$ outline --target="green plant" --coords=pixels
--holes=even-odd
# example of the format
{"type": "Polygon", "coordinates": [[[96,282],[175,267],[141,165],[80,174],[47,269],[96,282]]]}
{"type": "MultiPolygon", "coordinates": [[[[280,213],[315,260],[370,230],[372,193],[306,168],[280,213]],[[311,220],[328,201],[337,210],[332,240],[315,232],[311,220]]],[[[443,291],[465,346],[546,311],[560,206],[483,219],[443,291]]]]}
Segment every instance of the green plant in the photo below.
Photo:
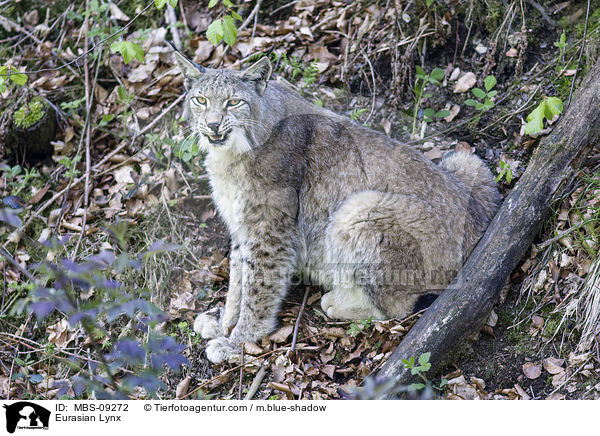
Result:
{"type": "Polygon", "coordinates": [[[372,321],[372,317],[367,318],[369,319],[357,321],[356,323],[351,323],[346,333],[350,336],[355,337],[361,332],[368,328],[371,325],[372,321]]]}
{"type": "Polygon", "coordinates": [[[314,60],[304,68],[303,75],[303,80],[305,84],[305,86],[309,86],[315,82],[318,76],[319,71],[317,66],[318,60],[314,60]]]}
{"type": "Polygon", "coordinates": [[[504,161],[500,161],[499,165],[500,167],[500,171],[498,175],[495,179],[495,182],[500,182],[504,177],[505,179],[507,184],[510,184],[513,178],[513,173],[509,163],[508,163],[504,161]]]}
{"type": "Polygon", "coordinates": [[[406,369],[410,369],[412,375],[417,375],[424,383],[413,383],[407,388],[414,391],[424,389],[428,387],[438,390],[442,390],[447,383],[447,380],[443,379],[439,386],[432,385],[431,383],[424,374],[431,368],[431,364],[429,361],[431,353],[427,352],[420,355],[418,359],[418,365],[415,365],[415,359],[413,355],[408,359],[401,359],[401,362],[404,364],[406,369]]]}
{"type": "MultiPolygon", "coordinates": [[[[421,67],[417,66],[416,69],[417,73],[416,77],[414,90],[415,96],[415,105],[413,111],[413,119],[411,136],[414,136],[416,131],[416,123],[423,98],[432,98],[432,93],[425,93],[425,88],[428,84],[440,86],[444,76],[444,71],[439,68],[435,68],[427,75],[421,67]]],[[[435,118],[442,118],[447,116],[451,113],[446,110],[436,111],[430,108],[425,108],[422,113],[423,117],[423,122],[431,122],[435,118]]]]}
{"type": "Polygon", "coordinates": [[[182,321],[177,324],[177,331],[170,335],[177,338],[183,337],[191,339],[193,345],[199,345],[201,341],[200,335],[196,334],[187,321],[182,321]]]}
{"type": "Polygon", "coordinates": [[[42,100],[38,98],[34,98],[29,104],[25,104],[13,113],[13,121],[14,125],[18,127],[27,129],[39,121],[44,117],[45,112],[45,108],[44,104],[42,100]]]}
{"type": "Polygon", "coordinates": [[[67,169],[65,176],[69,179],[73,179],[80,174],[79,170],[76,168],[78,163],[81,159],[81,155],[77,155],[73,158],[69,158],[71,157],[66,156],[60,159],[59,163],[63,165],[67,169]]]}
{"type": "Polygon", "coordinates": [[[359,121],[362,114],[366,112],[367,110],[368,109],[360,108],[356,108],[352,110],[349,115],[351,119],[355,121],[359,121]]]}
{"type": "Polygon", "coordinates": [[[76,99],[71,101],[65,102],[60,103],[60,107],[65,111],[73,111],[77,109],[84,101],[85,103],[85,97],[81,97],[83,98],[76,99]]]}
{"type": "Polygon", "coordinates": [[[493,89],[497,82],[496,78],[492,75],[488,75],[484,80],[485,91],[481,89],[476,87],[471,90],[472,94],[479,100],[467,99],[464,103],[469,106],[474,106],[476,110],[483,112],[490,110],[494,105],[492,98],[497,95],[497,91],[493,89]]]}
{"type": "Polygon", "coordinates": [[[559,56],[561,60],[561,62],[564,58],[564,55],[567,44],[566,41],[566,34],[564,30],[563,30],[558,41],[554,42],[554,44],[553,45],[559,49],[559,56]]]}
{"type": "Polygon", "coordinates": [[[208,6],[212,10],[220,1],[224,7],[220,17],[213,21],[208,27],[206,31],[206,37],[212,44],[216,46],[223,40],[231,47],[235,44],[237,37],[237,28],[235,24],[235,20],[242,21],[242,17],[234,9],[236,6],[229,0],[210,0],[208,6]]]}
{"type": "Polygon", "coordinates": [[[121,54],[126,64],[130,62],[134,59],[136,59],[140,62],[144,62],[144,53],[142,47],[134,42],[130,41],[116,41],[111,44],[110,49],[112,53],[117,52],[121,54]]]}
{"type": "Polygon", "coordinates": [[[527,122],[524,127],[524,134],[529,135],[537,134],[543,130],[543,122],[545,118],[548,121],[552,121],[554,117],[561,114],[563,110],[563,104],[561,99],[557,97],[545,97],[542,101],[527,117],[527,122]]]}
{"type": "Polygon", "coordinates": [[[10,65],[4,65],[0,67],[0,93],[4,93],[6,91],[9,81],[13,82],[14,84],[22,86],[27,82],[27,76],[19,71],[14,67],[10,65]]]}
{"type": "Polygon", "coordinates": [[[32,186],[36,180],[41,180],[41,175],[35,168],[27,169],[18,165],[10,166],[2,164],[0,170],[4,171],[3,177],[6,177],[7,184],[10,186],[12,195],[19,196],[24,189],[32,186]]]}

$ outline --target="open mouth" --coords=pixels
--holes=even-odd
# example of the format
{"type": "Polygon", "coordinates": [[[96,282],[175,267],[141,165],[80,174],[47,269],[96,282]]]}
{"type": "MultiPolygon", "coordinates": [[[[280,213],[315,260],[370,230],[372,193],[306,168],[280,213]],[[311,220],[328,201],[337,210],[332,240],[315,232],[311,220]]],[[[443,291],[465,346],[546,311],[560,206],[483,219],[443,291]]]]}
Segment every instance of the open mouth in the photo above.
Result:
{"type": "Polygon", "coordinates": [[[229,131],[219,135],[215,134],[206,135],[210,143],[214,145],[221,145],[225,143],[228,137],[229,133],[229,131]]]}

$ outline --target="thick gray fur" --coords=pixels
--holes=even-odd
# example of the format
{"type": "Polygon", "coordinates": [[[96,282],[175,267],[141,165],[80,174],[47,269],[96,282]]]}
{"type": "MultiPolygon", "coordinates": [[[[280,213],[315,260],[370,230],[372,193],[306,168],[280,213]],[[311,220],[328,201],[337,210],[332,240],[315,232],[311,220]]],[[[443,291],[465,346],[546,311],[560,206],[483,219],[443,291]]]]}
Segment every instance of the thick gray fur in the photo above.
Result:
{"type": "Polygon", "coordinates": [[[270,79],[271,65],[265,57],[243,72],[207,69],[200,71],[181,55],[175,54],[185,77],[190,125],[207,154],[205,162],[215,204],[231,235],[231,269],[228,297],[219,319],[214,312],[199,314],[194,329],[209,340],[206,352],[212,363],[233,360],[240,353],[240,343],[260,340],[276,328],[278,312],[294,273],[319,284],[327,291],[320,304],[328,317],[339,319],[380,319],[404,316],[411,312],[419,296],[444,289],[472,250],[497,210],[500,198],[491,173],[478,157],[465,153],[456,153],[436,165],[415,149],[330,111],[311,104],[287,86],[270,79]],[[207,101],[199,104],[198,95],[207,101]]]}

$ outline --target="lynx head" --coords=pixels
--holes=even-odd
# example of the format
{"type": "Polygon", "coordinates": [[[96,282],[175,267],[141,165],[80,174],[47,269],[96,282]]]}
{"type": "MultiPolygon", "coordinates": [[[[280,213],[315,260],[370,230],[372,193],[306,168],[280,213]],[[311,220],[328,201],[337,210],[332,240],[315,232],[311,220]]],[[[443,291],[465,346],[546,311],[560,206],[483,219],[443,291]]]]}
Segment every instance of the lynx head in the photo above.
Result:
{"type": "Polygon", "coordinates": [[[201,147],[208,151],[212,149],[228,149],[237,153],[244,153],[261,144],[267,139],[270,129],[264,120],[268,118],[263,100],[264,95],[272,70],[269,59],[264,57],[243,72],[205,68],[193,63],[178,52],[174,53],[184,76],[184,84],[188,92],[186,101],[189,109],[191,130],[199,137],[201,147]]]}

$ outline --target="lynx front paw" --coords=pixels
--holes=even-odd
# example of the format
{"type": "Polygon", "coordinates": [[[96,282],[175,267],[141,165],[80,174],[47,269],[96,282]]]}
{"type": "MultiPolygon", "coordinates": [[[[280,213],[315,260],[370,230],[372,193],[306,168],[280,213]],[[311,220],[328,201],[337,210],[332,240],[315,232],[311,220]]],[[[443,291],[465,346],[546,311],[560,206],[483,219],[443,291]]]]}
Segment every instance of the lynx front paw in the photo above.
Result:
{"type": "Polygon", "coordinates": [[[222,330],[220,324],[218,320],[218,310],[211,310],[200,314],[196,318],[194,324],[194,331],[199,334],[200,334],[202,338],[207,339],[217,338],[218,337],[223,336],[222,330]]]}
{"type": "Polygon", "coordinates": [[[240,346],[236,344],[228,338],[224,337],[218,337],[220,338],[213,339],[208,342],[206,350],[206,354],[209,361],[216,364],[225,362],[232,363],[239,363],[240,359],[240,346]]]}

